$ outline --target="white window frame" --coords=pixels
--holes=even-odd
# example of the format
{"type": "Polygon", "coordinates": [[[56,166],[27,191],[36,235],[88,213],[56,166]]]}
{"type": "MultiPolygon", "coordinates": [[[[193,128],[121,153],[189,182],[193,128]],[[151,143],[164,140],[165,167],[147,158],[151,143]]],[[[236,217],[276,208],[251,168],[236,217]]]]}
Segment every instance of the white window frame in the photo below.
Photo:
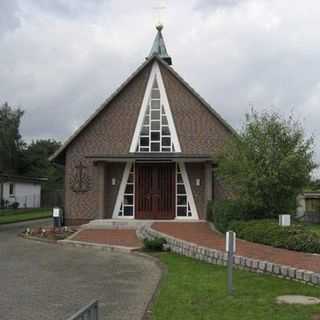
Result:
{"type": "MultiPolygon", "coordinates": [[[[177,162],[177,164],[180,168],[180,170],[183,182],[186,190],[187,200],[187,207],[189,203],[191,214],[191,216],[178,216],[177,213],[178,208],[177,197],[178,194],[177,189],[177,167],[176,170],[176,215],[175,219],[180,220],[189,220],[187,219],[195,220],[193,219],[199,220],[199,217],[196,205],[194,199],[191,187],[185,165],[183,162],[177,162]]],[[[188,212],[188,207],[187,210],[188,212]]]]}
{"type": "Polygon", "coordinates": [[[119,214],[121,206],[124,200],[124,196],[127,183],[132,166],[134,166],[134,162],[127,162],[125,166],[122,178],[118,192],[117,199],[114,208],[113,214],[113,218],[120,219],[135,219],[135,167],[133,171],[134,173],[134,180],[133,185],[134,183],[133,202],[133,215],[131,216],[123,216],[125,215],[120,216],[119,214]]]}
{"type": "Polygon", "coordinates": [[[9,185],[9,197],[14,198],[15,196],[15,188],[16,190],[15,185],[15,183],[10,182],[9,185]],[[12,187],[12,194],[11,191],[11,185],[12,187]]]}
{"type": "MultiPolygon", "coordinates": [[[[138,148],[140,134],[150,99],[153,85],[155,79],[156,79],[159,87],[161,100],[163,103],[160,107],[161,110],[163,104],[164,109],[167,119],[171,137],[171,142],[174,148],[174,152],[181,152],[181,148],[174,123],[174,122],[165,88],[162,77],[159,65],[157,61],[155,61],[152,67],[149,78],[147,84],[141,108],[139,114],[135,130],[130,147],[129,153],[133,153],[137,152],[137,146],[138,148]]],[[[160,151],[141,151],[143,152],[152,153],[156,153],[169,152],[171,151],[161,151],[161,148],[160,151]]]]}
{"type": "MultiPolygon", "coordinates": [[[[189,203],[191,214],[191,216],[177,216],[177,210],[178,206],[177,201],[177,168],[175,168],[175,203],[176,201],[175,210],[175,220],[199,220],[199,217],[196,205],[194,199],[191,187],[185,165],[183,162],[176,162],[179,166],[183,182],[185,187],[187,199],[187,206],[189,203]]],[[[124,199],[125,190],[129,176],[132,166],[135,166],[134,162],[127,162],[125,166],[117,197],[112,216],[115,219],[135,219],[135,207],[136,191],[134,185],[133,197],[133,215],[129,216],[119,215],[120,209],[124,199]]],[[[134,167],[133,171],[135,176],[135,168],[134,167]]],[[[134,175],[134,183],[135,185],[135,177],[134,175]]]]}

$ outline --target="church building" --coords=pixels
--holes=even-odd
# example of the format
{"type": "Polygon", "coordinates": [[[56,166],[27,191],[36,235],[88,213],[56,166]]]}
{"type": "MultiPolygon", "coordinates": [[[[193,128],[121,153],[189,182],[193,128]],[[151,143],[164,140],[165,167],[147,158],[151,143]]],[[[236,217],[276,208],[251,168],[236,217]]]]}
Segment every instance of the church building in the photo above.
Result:
{"type": "Polygon", "coordinates": [[[94,219],[138,219],[163,220],[170,219],[197,220],[206,219],[207,203],[211,200],[224,199],[228,194],[216,176],[217,156],[226,142],[235,132],[222,118],[172,67],[172,60],[167,51],[162,33],[162,25],[159,26],[150,54],[138,68],[93,114],[61,147],[50,159],[65,166],[65,220],[67,225],[79,225],[94,219]]]}

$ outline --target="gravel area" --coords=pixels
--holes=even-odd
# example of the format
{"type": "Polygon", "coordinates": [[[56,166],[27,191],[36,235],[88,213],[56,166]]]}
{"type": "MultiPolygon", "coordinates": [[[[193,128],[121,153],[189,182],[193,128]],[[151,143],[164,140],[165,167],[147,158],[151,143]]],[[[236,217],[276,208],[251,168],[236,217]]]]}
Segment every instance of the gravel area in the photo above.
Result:
{"type": "Polygon", "coordinates": [[[0,294],[0,307],[2,320],[48,319],[63,320],[94,299],[98,299],[100,304],[100,319],[124,320],[128,319],[133,320],[142,318],[145,309],[158,284],[161,274],[161,270],[153,260],[132,254],[115,253],[83,248],[76,248],[27,240],[16,236],[28,225],[43,225],[45,221],[0,226],[0,277],[1,281],[0,294]]]}

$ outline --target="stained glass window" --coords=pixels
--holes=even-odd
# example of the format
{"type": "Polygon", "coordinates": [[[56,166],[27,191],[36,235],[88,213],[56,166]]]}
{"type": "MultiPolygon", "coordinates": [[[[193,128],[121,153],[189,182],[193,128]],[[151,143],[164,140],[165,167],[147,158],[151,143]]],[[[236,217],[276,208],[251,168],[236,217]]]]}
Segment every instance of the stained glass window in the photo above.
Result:
{"type": "Polygon", "coordinates": [[[119,212],[119,216],[124,217],[130,217],[134,216],[134,194],[135,182],[134,169],[134,165],[132,165],[130,171],[126,185],[123,198],[121,203],[119,212]]]}
{"type": "Polygon", "coordinates": [[[137,150],[139,152],[173,152],[174,150],[170,131],[167,116],[165,110],[163,106],[161,95],[158,84],[155,78],[152,88],[151,94],[141,130],[140,132],[138,145],[137,150]]]}
{"type": "Polygon", "coordinates": [[[179,164],[177,162],[176,167],[176,216],[179,217],[191,217],[192,215],[190,205],[189,203],[185,185],[179,164]]]}

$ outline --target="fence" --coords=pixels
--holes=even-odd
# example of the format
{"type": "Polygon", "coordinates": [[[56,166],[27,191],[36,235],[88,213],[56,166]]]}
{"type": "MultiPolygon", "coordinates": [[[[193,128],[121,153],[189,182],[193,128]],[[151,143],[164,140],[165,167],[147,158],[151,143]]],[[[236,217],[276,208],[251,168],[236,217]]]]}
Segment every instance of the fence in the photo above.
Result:
{"type": "Polygon", "coordinates": [[[1,201],[0,208],[5,208],[3,209],[9,208],[13,209],[24,208],[39,208],[41,204],[41,198],[39,194],[28,194],[30,195],[12,196],[5,198],[1,201]]]}
{"type": "Polygon", "coordinates": [[[66,320],[98,320],[98,301],[96,300],[94,301],[93,301],[89,304],[81,309],[73,315],[66,320]]]}
{"type": "Polygon", "coordinates": [[[64,191],[62,190],[55,190],[53,191],[42,191],[41,194],[41,206],[43,207],[50,208],[58,206],[59,207],[64,207],[64,191]]]}
{"type": "Polygon", "coordinates": [[[13,195],[15,196],[5,197],[0,202],[0,209],[12,209],[35,208],[51,208],[56,206],[60,207],[64,207],[64,190],[55,190],[53,191],[42,191],[41,194],[13,195]]]}

